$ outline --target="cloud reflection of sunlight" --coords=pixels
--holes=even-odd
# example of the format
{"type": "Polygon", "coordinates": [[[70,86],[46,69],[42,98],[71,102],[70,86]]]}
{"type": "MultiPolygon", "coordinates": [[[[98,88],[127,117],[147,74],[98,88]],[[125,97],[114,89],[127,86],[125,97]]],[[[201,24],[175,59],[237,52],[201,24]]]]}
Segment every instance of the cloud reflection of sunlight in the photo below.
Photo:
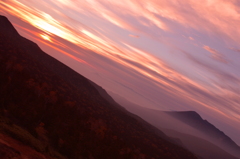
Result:
{"type": "Polygon", "coordinates": [[[45,34],[40,34],[41,37],[45,40],[52,42],[51,38],[49,38],[51,37],[45,34]]]}
{"type": "MultiPolygon", "coordinates": [[[[135,33],[141,33],[146,30],[154,33],[156,28],[165,33],[173,31],[175,24],[185,27],[206,32],[219,33],[223,36],[227,36],[234,40],[240,39],[240,33],[234,28],[226,23],[224,19],[231,18],[233,23],[239,24],[234,20],[240,17],[238,13],[233,9],[233,5],[229,2],[225,1],[221,1],[222,3],[216,4],[214,8],[211,8],[212,3],[207,11],[203,3],[192,0],[182,0],[187,5],[193,10],[186,10],[189,8],[179,8],[179,3],[171,1],[159,1],[153,0],[145,1],[141,0],[137,1],[130,0],[116,1],[112,1],[102,0],[101,2],[96,0],[80,1],[54,0],[49,0],[49,4],[44,2],[42,5],[54,4],[66,12],[66,15],[61,15],[53,10],[47,12],[40,7],[27,5],[29,2],[22,0],[18,1],[0,1],[0,8],[11,14],[16,16],[22,20],[29,23],[42,31],[46,33],[40,35],[43,40],[49,41],[57,45],[57,38],[49,37],[48,34],[55,35],[80,47],[91,51],[116,63],[128,69],[134,70],[146,78],[159,88],[166,89],[166,92],[201,103],[204,107],[213,109],[217,112],[224,110],[222,107],[215,108],[214,105],[220,105],[221,97],[226,97],[226,94],[221,87],[215,87],[211,82],[211,87],[197,82],[178,72],[172,68],[164,61],[154,56],[149,52],[138,48],[129,41],[117,42],[100,32],[83,24],[75,19],[83,17],[75,17],[74,12],[78,12],[81,16],[93,17],[101,21],[106,21],[110,24],[117,26],[125,31],[137,31],[135,33]],[[77,21],[73,25],[68,25],[72,19],[77,21]],[[74,18],[70,19],[67,14],[72,14],[74,18]],[[73,9],[70,11],[64,10],[64,8],[73,9]],[[198,18],[205,14],[204,18],[198,18]],[[214,97],[219,98],[217,102],[214,97]],[[229,6],[224,8],[225,4],[229,6]],[[223,20],[217,20],[223,17],[223,20]],[[56,14],[49,14],[51,12],[56,14]],[[207,102],[212,104],[206,104],[207,102]]],[[[224,63],[224,56],[209,47],[204,47],[205,50],[209,51],[214,59],[224,63]]],[[[190,41],[195,41],[195,37],[189,37],[190,41]]],[[[74,55],[63,53],[74,58],[74,55]]],[[[61,43],[61,48],[65,45],[61,43]]],[[[81,59],[76,60],[81,61],[81,59]]]]}

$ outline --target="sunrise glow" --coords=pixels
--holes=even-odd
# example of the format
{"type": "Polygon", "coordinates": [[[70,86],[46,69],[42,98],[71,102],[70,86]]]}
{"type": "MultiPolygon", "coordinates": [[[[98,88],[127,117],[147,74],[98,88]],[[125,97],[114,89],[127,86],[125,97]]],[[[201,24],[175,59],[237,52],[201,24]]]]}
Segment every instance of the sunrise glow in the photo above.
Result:
{"type": "MultiPolygon", "coordinates": [[[[34,27],[38,39],[36,43],[52,43],[48,47],[58,51],[63,56],[71,57],[72,60],[85,64],[90,70],[86,75],[97,81],[109,90],[116,92],[122,91],[124,96],[132,100],[131,95],[147,103],[149,107],[162,110],[193,110],[201,112],[206,117],[232,124],[231,128],[240,123],[240,75],[239,71],[240,65],[240,32],[237,28],[240,24],[240,7],[235,1],[217,0],[204,0],[200,1],[192,0],[173,1],[159,0],[129,0],[115,1],[103,0],[99,1],[95,0],[85,1],[76,0],[72,1],[61,0],[35,1],[15,0],[17,1],[0,1],[0,13],[4,13],[9,16],[18,18],[21,26],[26,33],[33,34],[23,27],[34,27]],[[116,83],[117,87],[111,87],[116,83]],[[217,114],[217,118],[211,114],[217,114]]],[[[81,73],[85,70],[75,64],[73,68],[81,73]]],[[[67,61],[67,65],[73,62],[67,61]]]]}
{"type": "Polygon", "coordinates": [[[45,34],[40,34],[41,37],[45,40],[52,42],[51,38],[49,38],[51,37],[45,34]]]}

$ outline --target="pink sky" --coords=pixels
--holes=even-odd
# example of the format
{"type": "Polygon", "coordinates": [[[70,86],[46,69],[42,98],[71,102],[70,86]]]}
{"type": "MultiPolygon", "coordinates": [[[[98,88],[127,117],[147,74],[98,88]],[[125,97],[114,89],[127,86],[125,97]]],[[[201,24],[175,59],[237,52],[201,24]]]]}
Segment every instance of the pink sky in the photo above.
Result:
{"type": "Polygon", "coordinates": [[[99,1],[93,0],[44,0],[40,1],[24,0],[17,0],[13,1],[3,0],[0,4],[0,14],[7,16],[22,35],[38,43],[47,53],[63,62],[81,74],[92,80],[107,90],[117,93],[131,101],[146,107],[163,110],[193,110],[222,130],[240,145],[240,70],[240,29],[240,3],[236,0],[183,0],[179,1],[171,0],[129,0],[115,1],[103,0],[99,1]]]}

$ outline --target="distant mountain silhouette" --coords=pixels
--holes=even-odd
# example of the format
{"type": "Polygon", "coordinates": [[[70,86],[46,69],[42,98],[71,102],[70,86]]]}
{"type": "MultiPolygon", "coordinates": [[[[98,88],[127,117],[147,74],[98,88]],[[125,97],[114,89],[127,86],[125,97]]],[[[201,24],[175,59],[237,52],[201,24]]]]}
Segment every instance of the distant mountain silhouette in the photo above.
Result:
{"type": "Polygon", "coordinates": [[[229,137],[220,130],[206,120],[203,120],[200,115],[196,112],[192,111],[174,112],[173,111],[171,112],[164,112],[171,116],[177,119],[182,121],[187,124],[204,133],[212,139],[214,140],[216,145],[220,145],[226,149],[227,149],[237,156],[240,157],[240,147],[229,137]]]}
{"type": "Polygon", "coordinates": [[[105,90],[101,87],[92,82],[91,83],[98,91],[102,97],[106,99],[109,103],[117,109],[121,109],[120,110],[127,113],[132,117],[142,123],[144,127],[153,132],[157,132],[157,134],[169,141],[178,145],[183,146],[180,140],[176,138],[170,138],[160,131],[155,127],[151,125],[140,117],[134,114],[128,112],[124,107],[119,104],[108,94],[106,90],[105,90]]]}
{"type": "MultiPolygon", "coordinates": [[[[179,139],[184,143],[181,139],[181,134],[188,134],[208,141],[212,143],[223,150],[239,158],[240,158],[240,149],[238,145],[234,141],[213,125],[207,121],[202,119],[200,115],[196,112],[192,111],[163,111],[146,108],[140,106],[132,103],[128,101],[124,98],[114,93],[109,92],[112,97],[121,105],[126,109],[131,112],[141,117],[148,122],[161,130],[165,133],[168,134],[169,131],[166,132],[165,130],[173,130],[179,133],[179,139]]],[[[232,157],[229,156],[227,159],[232,157]]],[[[176,137],[176,135],[172,137],[176,137]]],[[[215,150],[217,149],[219,148],[215,148],[215,150]]]]}
{"type": "Polygon", "coordinates": [[[138,120],[136,116],[128,112],[124,109],[116,106],[102,97],[96,87],[101,88],[91,82],[68,67],[45,53],[34,43],[20,36],[6,17],[0,16],[0,140],[0,146],[4,148],[1,158],[4,159],[12,155],[19,158],[23,158],[23,154],[29,158],[33,158],[21,145],[32,147],[32,152],[38,151],[38,157],[37,158],[101,159],[158,159],[162,158],[173,159],[183,159],[198,158],[193,154],[180,146],[173,140],[159,130],[143,121],[138,120]],[[18,140],[18,143],[6,144],[12,141],[18,140]],[[5,136],[10,136],[9,142],[5,136]],[[42,157],[39,153],[41,153],[46,157],[42,157]]]}
{"type": "Polygon", "coordinates": [[[186,134],[182,133],[172,130],[163,129],[164,133],[168,134],[169,136],[179,138],[182,142],[185,147],[192,152],[197,155],[201,157],[199,158],[206,159],[237,159],[239,158],[235,157],[229,153],[222,149],[216,145],[215,145],[210,142],[200,138],[196,137],[193,135],[186,134]]]}

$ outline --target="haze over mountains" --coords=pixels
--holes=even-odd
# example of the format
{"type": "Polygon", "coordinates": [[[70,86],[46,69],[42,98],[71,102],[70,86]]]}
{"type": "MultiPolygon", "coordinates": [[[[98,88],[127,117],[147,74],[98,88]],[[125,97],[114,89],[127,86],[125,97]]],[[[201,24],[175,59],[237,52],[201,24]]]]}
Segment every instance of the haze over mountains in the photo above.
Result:
{"type": "MultiPolygon", "coordinates": [[[[39,47],[34,43],[20,36],[7,19],[1,16],[0,19],[0,72],[1,84],[0,100],[1,124],[5,126],[0,129],[0,133],[11,137],[34,149],[39,153],[43,154],[47,158],[143,158],[198,158],[202,158],[237,159],[232,155],[239,156],[239,147],[228,137],[208,122],[203,120],[196,112],[164,112],[142,108],[126,101],[122,100],[119,102],[122,106],[118,104],[109,96],[105,90],[67,67],[41,51],[39,47]],[[12,125],[20,126],[26,132],[20,135],[14,131],[12,125]],[[156,126],[159,130],[145,122],[141,118],[156,126]],[[23,137],[29,132],[32,139],[23,137]],[[185,147],[194,153],[195,155],[184,149],[185,147]],[[37,142],[39,147],[35,146],[33,140],[37,142]],[[203,150],[207,145],[210,149],[203,150]],[[60,155],[55,153],[56,150],[60,155]],[[141,116],[140,118],[134,114],[141,116]]],[[[10,144],[1,143],[3,148],[12,154],[22,157],[23,151],[10,144]]],[[[121,98],[111,94],[116,99],[121,98]]]]}
{"type": "Polygon", "coordinates": [[[204,158],[230,158],[234,156],[240,159],[240,147],[226,135],[223,132],[207,121],[201,118],[199,114],[193,111],[184,111],[180,112],[172,111],[162,111],[145,108],[141,106],[132,103],[128,101],[124,98],[116,94],[109,91],[108,93],[119,103],[123,106],[129,111],[141,117],[148,122],[161,130],[169,136],[179,138],[188,149],[195,153],[204,158]]]}
{"type": "Polygon", "coordinates": [[[172,139],[154,127],[125,110],[115,107],[101,96],[91,81],[85,78],[45,53],[34,43],[20,36],[7,19],[6,17],[0,16],[0,86],[1,90],[0,95],[0,108],[1,118],[0,122],[1,152],[1,158],[22,158],[26,157],[31,158],[33,154],[40,158],[101,158],[108,159],[117,158],[167,158],[171,159],[180,158],[197,158],[195,155],[177,144],[178,140],[172,139]]]}

